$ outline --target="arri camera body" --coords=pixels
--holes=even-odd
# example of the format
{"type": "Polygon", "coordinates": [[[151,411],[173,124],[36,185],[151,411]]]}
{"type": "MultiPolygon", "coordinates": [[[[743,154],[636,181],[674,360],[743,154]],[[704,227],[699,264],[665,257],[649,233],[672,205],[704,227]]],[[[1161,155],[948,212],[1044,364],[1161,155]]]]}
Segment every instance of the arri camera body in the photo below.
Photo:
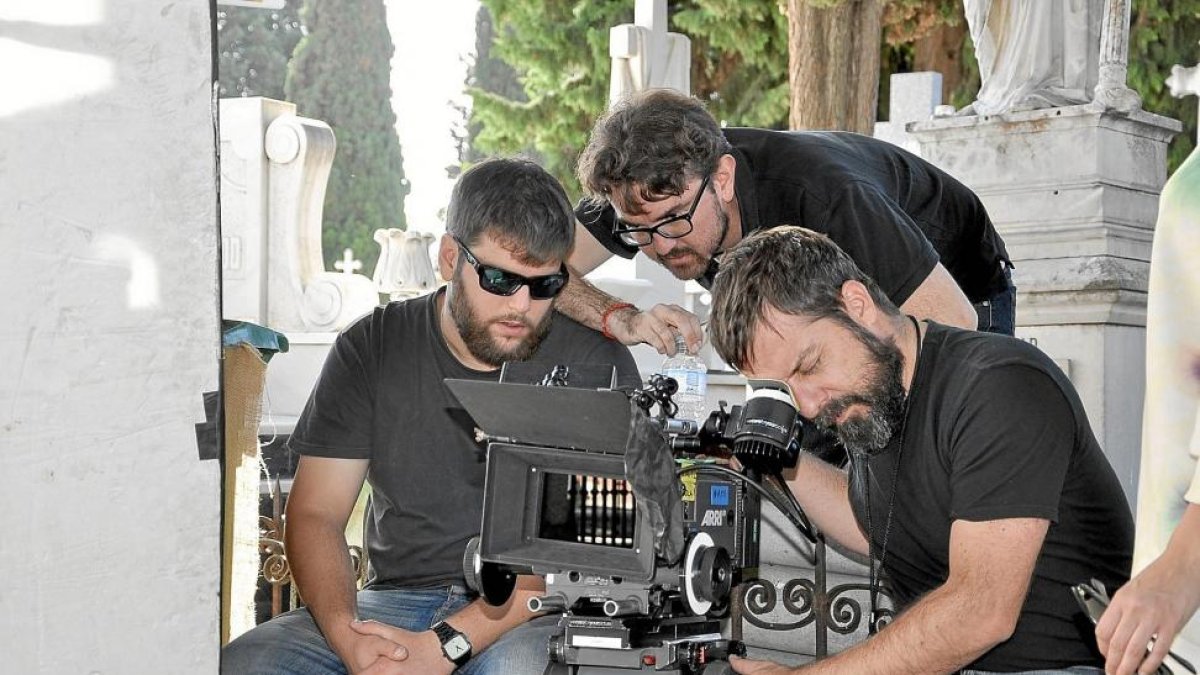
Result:
{"type": "MultiPolygon", "coordinates": [[[[506,368],[500,383],[448,379],[447,385],[474,419],[489,444],[481,534],[469,544],[463,562],[467,583],[492,605],[504,604],[510,598],[518,574],[534,574],[545,578],[546,594],[529,601],[530,610],[562,614],[557,633],[549,640],[547,675],[613,675],[630,671],[714,675],[731,672],[726,657],[744,652],[741,642],[723,637],[721,620],[729,611],[732,586],[757,576],[760,496],[771,498],[807,533],[808,524],[778,475],[797,458],[801,424],[786,387],[759,383],[743,406],[714,411],[701,428],[673,419],[675,381],[654,375],[648,387],[630,393],[571,381],[571,368],[561,366],[535,384],[524,384],[506,368]]],[[[611,388],[611,376],[599,384],[611,388]]]]}

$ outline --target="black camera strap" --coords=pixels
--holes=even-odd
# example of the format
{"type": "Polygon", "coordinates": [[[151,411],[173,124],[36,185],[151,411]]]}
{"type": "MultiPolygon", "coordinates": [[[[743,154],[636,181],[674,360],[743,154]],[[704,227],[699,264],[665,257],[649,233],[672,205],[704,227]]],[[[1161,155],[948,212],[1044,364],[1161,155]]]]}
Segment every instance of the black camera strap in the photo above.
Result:
{"type": "MultiPolygon", "coordinates": [[[[851,454],[856,480],[862,481],[859,486],[865,502],[869,566],[869,595],[870,611],[868,621],[868,633],[872,635],[878,631],[878,596],[880,591],[881,581],[876,571],[875,543],[872,529],[868,453],[856,452],[851,454]]],[[[911,315],[906,315],[913,325],[916,337],[916,342],[911,381],[898,433],[898,449],[892,473],[891,492],[885,518],[884,529],[878,563],[880,573],[882,573],[888,550],[888,545],[895,507],[899,473],[904,447],[904,440],[913,390],[919,365],[923,342],[919,321],[911,315]]]]}

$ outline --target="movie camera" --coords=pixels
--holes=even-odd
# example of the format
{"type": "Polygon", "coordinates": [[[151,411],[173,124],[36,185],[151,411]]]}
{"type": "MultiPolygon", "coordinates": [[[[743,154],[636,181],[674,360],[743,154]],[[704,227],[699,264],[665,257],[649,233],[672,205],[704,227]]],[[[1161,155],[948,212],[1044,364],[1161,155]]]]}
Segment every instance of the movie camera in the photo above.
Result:
{"type": "Polygon", "coordinates": [[[447,380],[447,385],[472,416],[489,446],[481,534],[468,545],[463,564],[468,585],[493,606],[506,603],[520,574],[544,576],[546,593],[529,601],[531,611],[563,614],[556,634],[549,640],[547,675],[613,675],[630,671],[712,675],[732,672],[726,657],[745,652],[740,641],[723,637],[721,621],[730,608],[733,586],[758,577],[759,504],[766,497],[811,540],[812,528],[784,482],[781,473],[797,461],[803,427],[785,383],[754,380],[745,404],[727,409],[725,402],[701,424],[675,418],[675,380],[655,375],[644,388],[629,392],[614,389],[615,375],[599,376],[582,368],[559,366],[544,377],[532,377],[516,364],[508,364],[500,382],[447,380]]]}

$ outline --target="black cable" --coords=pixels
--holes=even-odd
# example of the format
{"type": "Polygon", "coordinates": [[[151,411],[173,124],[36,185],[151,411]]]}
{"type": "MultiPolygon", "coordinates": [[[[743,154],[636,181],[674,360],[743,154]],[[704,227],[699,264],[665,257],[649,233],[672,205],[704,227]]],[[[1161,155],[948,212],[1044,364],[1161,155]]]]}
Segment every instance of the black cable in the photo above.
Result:
{"type": "MultiPolygon", "coordinates": [[[[782,478],[777,472],[766,476],[764,482],[775,490],[784,503],[792,509],[793,521],[797,520],[804,524],[804,528],[797,528],[815,544],[816,539],[813,534],[813,528],[811,524],[795,496],[787,487],[782,478]]],[[[785,510],[784,515],[788,515],[785,510]]]]}
{"type": "Polygon", "coordinates": [[[789,519],[799,532],[812,542],[816,542],[816,537],[809,522],[797,503],[790,504],[758,483],[752,480],[743,474],[723,466],[707,464],[697,464],[680,468],[676,475],[681,476],[687,473],[712,473],[733,478],[752,488],[774,505],[783,515],[789,519]]]}

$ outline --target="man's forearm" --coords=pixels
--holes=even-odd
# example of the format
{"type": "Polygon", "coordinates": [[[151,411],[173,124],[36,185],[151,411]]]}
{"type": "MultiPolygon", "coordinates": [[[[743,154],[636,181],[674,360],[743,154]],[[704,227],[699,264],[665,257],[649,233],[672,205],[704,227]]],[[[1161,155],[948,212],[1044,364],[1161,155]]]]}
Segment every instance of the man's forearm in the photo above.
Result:
{"type": "Polygon", "coordinates": [[[926,675],[956,672],[1007,638],[1005,631],[987,622],[988,608],[979,606],[968,593],[955,593],[942,587],[933,591],[896,619],[877,635],[839,654],[797,670],[806,675],[816,675],[842,673],[861,673],[875,675],[926,675]]]}
{"type": "Polygon", "coordinates": [[[572,269],[568,283],[556,300],[556,308],[565,315],[586,326],[595,330],[602,330],[601,321],[605,310],[622,300],[608,294],[593,285],[572,269]]]}
{"type": "Polygon", "coordinates": [[[349,623],[358,618],[356,601],[357,585],[343,530],[334,527],[293,521],[287,525],[287,553],[292,574],[301,597],[332,648],[345,658],[339,649],[344,637],[353,637],[349,623]]]}
{"type": "Polygon", "coordinates": [[[478,599],[446,619],[447,623],[466,635],[471,643],[473,652],[477,654],[495,642],[500,636],[536,616],[528,610],[527,603],[530,598],[544,594],[545,588],[543,580],[538,577],[524,577],[519,577],[517,587],[507,603],[500,607],[489,606],[484,600],[478,599]]]}

